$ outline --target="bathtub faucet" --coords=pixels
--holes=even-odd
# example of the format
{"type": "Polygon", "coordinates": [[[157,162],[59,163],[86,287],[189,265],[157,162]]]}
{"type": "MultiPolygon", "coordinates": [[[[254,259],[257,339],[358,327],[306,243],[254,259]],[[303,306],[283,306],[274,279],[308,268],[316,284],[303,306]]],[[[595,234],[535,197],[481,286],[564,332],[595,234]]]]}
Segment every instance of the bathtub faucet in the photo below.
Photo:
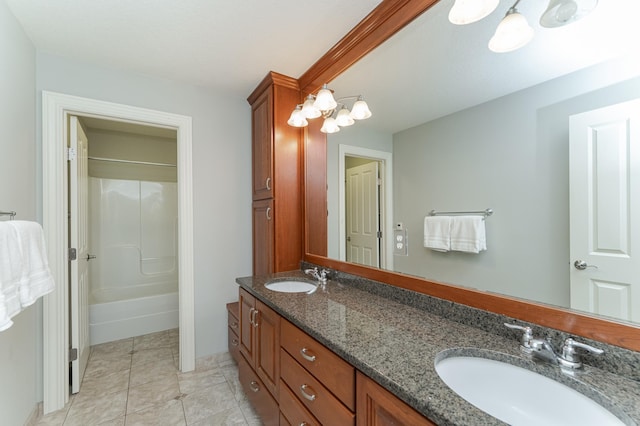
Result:
{"type": "Polygon", "coordinates": [[[312,268],[304,270],[304,273],[313,277],[323,284],[326,284],[328,278],[328,274],[329,272],[330,271],[323,269],[319,271],[317,267],[312,268]]]}

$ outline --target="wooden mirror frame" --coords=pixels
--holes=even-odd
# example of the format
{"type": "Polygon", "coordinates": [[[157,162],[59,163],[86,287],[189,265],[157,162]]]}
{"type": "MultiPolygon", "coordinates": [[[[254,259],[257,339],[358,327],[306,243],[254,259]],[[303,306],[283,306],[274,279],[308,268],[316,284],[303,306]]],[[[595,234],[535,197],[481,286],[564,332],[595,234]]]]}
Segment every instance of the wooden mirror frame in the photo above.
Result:
{"type": "MultiPolygon", "coordinates": [[[[304,130],[304,157],[305,261],[417,292],[533,323],[636,351],[640,351],[640,326],[600,318],[584,313],[578,313],[567,309],[480,291],[453,285],[440,283],[417,277],[385,270],[334,260],[321,255],[327,253],[326,192],[326,135],[320,132],[320,124],[314,123],[304,130]]],[[[356,62],[434,5],[439,0],[383,0],[377,7],[299,78],[299,85],[303,99],[308,94],[317,91],[323,84],[331,81],[356,62]]]]}

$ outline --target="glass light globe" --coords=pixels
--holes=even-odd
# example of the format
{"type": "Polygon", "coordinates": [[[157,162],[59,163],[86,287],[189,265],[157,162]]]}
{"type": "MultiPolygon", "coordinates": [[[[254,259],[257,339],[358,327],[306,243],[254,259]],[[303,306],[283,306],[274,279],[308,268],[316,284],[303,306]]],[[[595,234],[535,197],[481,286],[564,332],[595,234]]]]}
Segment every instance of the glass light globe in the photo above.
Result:
{"type": "Polygon", "coordinates": [[[503,19],[498,26],[494,35],[489,42],[489,49],[498,53],[510,52],[524,46],[533,38],[534,30],[529,25],[524,16],[514,10],[513,12],[509,12],[503,19]]]}
{"type": "Polygon", "coordinates": [[[322,126],[320,130],[321,132],[330,134],[332,133],[336,133],[340,131],[340,128],[336,122],[335,118],[329,117],[324,120],[324,121],[322,126]]]}
{"type": "Polygon", "coordinates": [[[312,119],[317,118],[321,116],[321,111],[314,106],[314,98],[310,93],[306,99],[302,107],[302,112],[306,118],[312,119]]]}
{"type": "Polygon", "coordinates": [[[288,121],[287,122],[290,126],[297,127],[304,127],[308,125],[308,122],[305,117],[300,106],[297,106],[292,113],[288,121]]]}
{"type": "Polygon", "coordinates": [[[322,89],[318,93],[314,103],[314,107],[322,111],[329,111],[334,109],[337,107],[337,103],[334,98],[331,90],[329,90],[327,85],[325,84],[322,89]]]}
{"type": "Polygon", "coordinates": [[[372,114],[366,102],[360,98],[359,100],[355,102],[353,106],[350,114],[353,119],[357,120],[361,120],[369,118],[372,114]]]}
{"type": "Polygon", "coordinates": [[[480,20],[487,16],[495,10],[499,4],[499,0],[456,0],[455,3],[451,9],[448,16],[450,22],[457,25],[463,25],[475,22],[480,20]]]}
{"type": "Polygon", "coordinates": [[[344,127],[353,125],[355,123],[354,119],[350,116],[350,114],[349,110],[343,107],[338,113],[338,114],[335,120],[337,125],[344,127]]]}

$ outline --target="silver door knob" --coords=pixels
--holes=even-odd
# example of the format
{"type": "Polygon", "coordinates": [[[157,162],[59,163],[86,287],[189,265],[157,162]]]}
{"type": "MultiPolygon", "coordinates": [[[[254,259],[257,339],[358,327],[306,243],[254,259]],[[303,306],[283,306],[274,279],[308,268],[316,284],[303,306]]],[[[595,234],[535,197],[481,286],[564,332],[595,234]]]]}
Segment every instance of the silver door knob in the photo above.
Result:
{"type": "Polygon", "coordinates": [[[597,266],[593,265],[588,265],[585,261],[581,260],[576,260],[574,263],[574,267],[579,270],[584,270],[590,267],[597,269],[597,266]]]}

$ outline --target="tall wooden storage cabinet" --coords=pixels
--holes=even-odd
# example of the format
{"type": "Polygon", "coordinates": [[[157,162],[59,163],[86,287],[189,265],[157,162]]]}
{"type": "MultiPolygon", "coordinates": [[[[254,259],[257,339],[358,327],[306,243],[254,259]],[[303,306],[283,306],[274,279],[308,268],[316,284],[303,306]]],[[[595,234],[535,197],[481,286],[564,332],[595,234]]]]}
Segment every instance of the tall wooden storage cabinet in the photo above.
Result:
{"type": "Polygon", "coordinates": [[[248,98],[252,108],[252,159],[253,181],[253,275],[261,275],[276,272],[298,269],[303,255],[302,147],[302,130],[287,124],[287,120],[300,99],[300,93],[297,80],[271,71],[248,98]]]}

